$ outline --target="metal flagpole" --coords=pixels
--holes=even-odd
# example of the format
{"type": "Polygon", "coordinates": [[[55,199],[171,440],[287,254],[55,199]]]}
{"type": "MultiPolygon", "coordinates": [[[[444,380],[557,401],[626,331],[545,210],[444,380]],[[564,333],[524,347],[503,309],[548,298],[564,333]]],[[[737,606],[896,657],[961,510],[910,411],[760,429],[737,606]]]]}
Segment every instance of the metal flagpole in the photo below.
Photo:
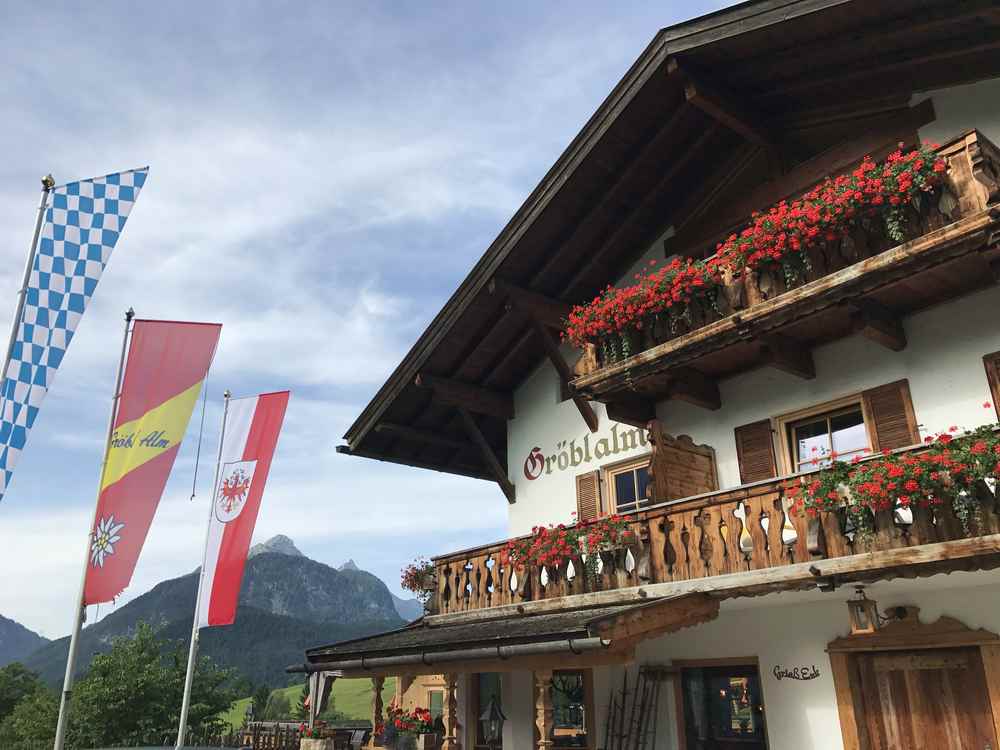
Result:
{"type": "Polygon", "coordinates": [[[42,178],[42,193],[37,213],[33,236],[18,295],[18,300],[5,354],[3,368],[0,372],[0,383],[6,376],[17,335],[23,311],[27,288],[30,281],[32,267],[37,251],[38,242],[50,191],[55,184],[53,177],[49,174],[42,178]]]}
{"type": "Polygon", "coordinates": [[[129,308],[125,315],[125,328],[108,429],[92,523],[88,529],[82,576],[70,641],[63,689],[61,694],[58,720],[53,749],[59,750],[63,749],[68,718],[69,701],[72,691],[79,639],[85,614],[84,592],[92,541],[92,533],[97,517],[97,511],[104,479],[121,392],[128,340],[132,320],[135,314],[133,309],[129,308]]]}
{"type": "Polygon", "coordinates": [[[208,546],[212,515],[214,507],[223,450],[229,402],[231,397],[231,392],[227,389],[224,393],[224,409],[217,461],[209,505],[208,522],[206,526],[204,550],[196,598],[184,689],[177,738],[175,748],[179,749],[184,746],[196,658],[199,634],[199,620],[202,589],[205,578],[208,546]]]}

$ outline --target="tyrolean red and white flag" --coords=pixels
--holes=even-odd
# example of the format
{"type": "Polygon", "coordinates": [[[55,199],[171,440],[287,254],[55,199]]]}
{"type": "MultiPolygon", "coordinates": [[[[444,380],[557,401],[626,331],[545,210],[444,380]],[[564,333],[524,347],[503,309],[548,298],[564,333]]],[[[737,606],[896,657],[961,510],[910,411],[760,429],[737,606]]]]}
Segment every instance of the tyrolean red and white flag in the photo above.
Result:
{"type": "Polygon", "coordinates": [[[213,496],[199,603],[199,627],[230,624],[234,622],[243,572],[268,473],[289,398],[289,391],[283,391],[229,401],[225,430],[220,456],[219,477],[213,496]]]}

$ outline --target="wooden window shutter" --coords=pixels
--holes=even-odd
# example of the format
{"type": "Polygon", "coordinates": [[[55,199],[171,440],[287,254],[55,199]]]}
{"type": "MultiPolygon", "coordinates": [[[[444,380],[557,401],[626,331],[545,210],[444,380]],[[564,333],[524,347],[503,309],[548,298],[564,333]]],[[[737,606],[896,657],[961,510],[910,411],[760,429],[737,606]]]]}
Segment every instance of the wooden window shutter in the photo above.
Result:
{"type": "Polygon", "coordinates": [[[576,476],[577,510],[577,520],[582,522],[598,518],[601,514],[601,471],[590,471],[576,476]]]}
{"type": "Polygon", "coordinates": [[[770,420],[766,419],[760,421],[735,428],[735,434],[741,482],[745,484],[775,477],[777,474],[771,425],[770,420]]]}
{"type": "Polygon", "coordinates": [[[904,379],[862,392],[862,398],[866,421],[869,425],[869,433],[873,443],[872,447],[873,451],[891,450],[919,443],[920,439],[907,379],[904,379]]]}
{"type": "Polygon", "coordinates": [[[991,394],[993,405],[999,420],[1000,418],[1000,352],[995,352],[984,356],[984,363],[991,394]]]}

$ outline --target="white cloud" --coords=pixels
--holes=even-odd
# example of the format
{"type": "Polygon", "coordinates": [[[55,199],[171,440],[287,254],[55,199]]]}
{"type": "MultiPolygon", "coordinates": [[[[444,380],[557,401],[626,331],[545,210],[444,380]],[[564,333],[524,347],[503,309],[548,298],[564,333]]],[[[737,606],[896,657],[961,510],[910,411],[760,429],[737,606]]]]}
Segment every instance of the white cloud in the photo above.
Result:
{"type": "MultiPolygon", "coordinates": [[[[6,553],[0,612],[54,637],[67,632],[89,518],[125,308],[132,304],[142,317],[223,321],[222,343],[212,375],[205,446],[213,446],[223,386],[251,392],[291,386],[293,397],[256,537],[288,533],[312,556],[333,564],[352,557],[393,584],[399,567],[414,556],[490,541],[505,527],[506,505],[495,485],[341,456],[333,452],[339,436],[442,304],[452,282],[468,269],[659,26],[701,9],[521,4],[499,7],[446,2],[427,5],[305,3],[292,14],[240,3],[147,5],[141,13],[112,4],[84,8],[58,3],[10,6],[0,31],[0,44],[11,61],[0,132],[7,147],[0,182],[0,317],[12,307],[31,227],[38,175],[51,169],[60,182],[150,164],[150,177],[44,407],[9,495],[0,506],[0,545],[6,553]]],[[[197,413],[126,599],[198,565],[205,515],[189,500],[197,413]]],[[[203,449],[202,479],[214,452],[203,449]]]]}

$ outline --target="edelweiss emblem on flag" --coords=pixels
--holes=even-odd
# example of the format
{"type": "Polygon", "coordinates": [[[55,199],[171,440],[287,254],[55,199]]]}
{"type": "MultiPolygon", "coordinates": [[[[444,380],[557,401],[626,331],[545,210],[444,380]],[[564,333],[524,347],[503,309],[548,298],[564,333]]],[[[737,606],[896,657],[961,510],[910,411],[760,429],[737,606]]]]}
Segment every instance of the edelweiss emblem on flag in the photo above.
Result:
{"type": "Polygon", "coordinates": [[[106,557],[115,554],[114,546],[121,538],[119,532],[125,527],[124,523],[116,523],[113,514],[98,521],[92,534],[92,540],[90,556],[91,564],[97,567],[103,567],[106,557]]]}
{"type": "Polygon", "coordinates": [[[220,522],[227,523],[237,518],[242,511],[248,497],[253,478],[256,461],[242,461],[225,464],[222,475],[217,496],[215,500],[215,510],[216,516],[220,522]]]}

